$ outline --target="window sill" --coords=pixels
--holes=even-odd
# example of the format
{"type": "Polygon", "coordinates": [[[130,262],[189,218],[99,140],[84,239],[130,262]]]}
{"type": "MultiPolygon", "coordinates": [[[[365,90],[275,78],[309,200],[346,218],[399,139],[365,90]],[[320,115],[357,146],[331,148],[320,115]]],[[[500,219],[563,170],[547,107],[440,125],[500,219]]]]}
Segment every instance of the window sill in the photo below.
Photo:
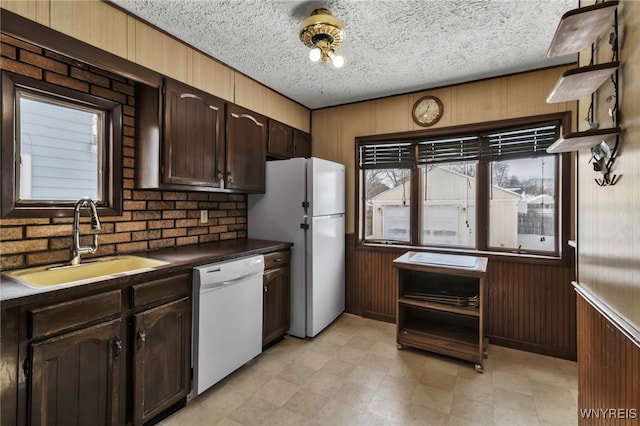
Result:
{"type": "Polygon", "coordinates": [[[414,246],[402,244],[379,243],[365,242],[356,243],[355,249],[358,251],[362,250],[367,251],[374,251],[397,252],[401,254],[407,251],[426,252],[449,254],[481,256],[486,257],[492,260],[519,263],[532,263],[550,265],[568,265],[572,262],[569,253],[569,249],[564,251],[565,256],[556,256],[525,253],[515,253],[509,252],[469,249],[414,246]]]}

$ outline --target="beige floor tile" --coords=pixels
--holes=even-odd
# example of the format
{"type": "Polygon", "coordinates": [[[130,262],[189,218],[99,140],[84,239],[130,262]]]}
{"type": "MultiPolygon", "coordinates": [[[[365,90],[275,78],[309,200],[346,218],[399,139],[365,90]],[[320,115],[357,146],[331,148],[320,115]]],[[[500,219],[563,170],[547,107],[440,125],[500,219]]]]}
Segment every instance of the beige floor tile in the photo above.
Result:
{"type": "Polygon", "coordinates": [[[494,424],[492,420],[490,423],[482,423],[476,420],[470,420],[453,415],[450,414],[448,424],[450,426],[491,426],[494,424]]]}
{"type": "Polygon", "coordinates": [[[334,342],[330,340],[320,340],[315,343],[310,349],[310,350],[332,356],[338,349],[342,347],[342,345],[334,342]]]}
{"type": "Polygon", "coordinates": [[[494,389],[491,383],[470,379],[466,377],[458,376],[454,390],[454,397],[460,397],[472,401],[480,402],[490,404],[494,403],[493,393],[494,395],[494,389]]]}
{"type": "Polygon", "coordinates": [[[269,402],[255,396],[253,396],[244,402],[227,416],[230,419],[245,426],[249,426],[260,425],[271,417],[279,407],[269,402]]]}
{"type": "Polygon", "coordinates": [[[501,388],[494,388],[494,406],[498,406],[534,416],[536,413],[536,406],[534,398],[532,396],[513,391],[506,390],[501,388]]]}
{"type": "Polygon", "coordinates": [[[307,422],[305,418],[299,414],[290,411],[285,408],[279,408],[261,425],[266,426],[298,426],[303,425],[307,422]]]}
{"type": "Polygon", "coordinates": [[[248,393],[255,393],[265,385],[273,376],[263,371],[252,365],[249,367],[242,367],[229,377],[227,383],[231,386],[248,393]]]}
{"type": "Polygon", "coordinates": [[[475,421],[481,424],[492,424],[494,420],[494,406],[493,404],[469,400],[459,395],[454,395],[451,407],[450,414],[460,418],[463,418],[468,420],[475,421]]]}
{"type": "Polygon", "coordinates": [[[320,370],[321,371],[338,376],[344,378],[348,376],[356,367],[356,364],[355,364],[332,357],[326,362],[320,370]]]}
{"type": "Polygon", "coordinates": [[[384,338],[377,341],[369,350],[369,352],[389,358],[393,359],[398,356],[399,352],[396,345],[395,339],[386,339],[384,338]]]}
{"type": "Polygon", "coordinates": [[[347,346],[343,346],[335,352],[334,357],[337,359],[355,364],[360,364],[368,352],[364,350],[347,346]]]}
{"type": "Polygon", "coordinates": [[[418,384],[411,398],[411,402],[431,408],[446,414],[450,413],[453,396],[453,392],[422,384],[418,384]]]}
{"type": "Polygon", "coordinates": [[[429,426],[448,425],[450,416],[441,412],[432,409],[419,404],[410,403],[405,406],[402,421],[403,426],[429,426]]]}
{"type": "Polygon", "coordinates": [[[415,379],[409,378],[400,378],[389,375],[386,375],[378,388],[376,392],[377,394],[387,398],[397,398],[401,400],[409,400],[412,396],[419,382],[415,379]]]}
{"type": "Polygon", "coordinates": [[[295,364],[302,365],[309,368],[316,370],[320,370],[325,363],[330,359],[330,356],[328,355],[311,350],[309,350],[301,353],[299,357],[294,361],[295,364]]]}
{"type": "Polygon", "coordinates": [[[385,376],[385,372],[370,368],[369,368],[360,365],[355,368],[347,378],[350,382],[366,386],[373,389],[377,389],[380,384],[385,376]]]}
{"type": "Polygon", "coordinates": [[[514,372],[501,370],[499,371],[493,371],[493,383],[494,387],[521,393],[521,394],[532,395],[532,389],[529,377],[526,375],[522,375],[517,372],[514,372]]]}
{"type": "Polygon", "coordinates": [[[539,424],[537,415],[537,411],[533,414],[510,409],[500,405],[494,405],[494,424],[497,426],[536,426],[539,424]]]}
{"type": "Polygon", "coordinates": [[[300,386],[281,379],[277,377],[274,377],[261,388],[255,395],[260,398],[273,404],[282,407],[300,388],[300,386]]]}
{"type": "Polygon", "coordinates": [[[365,411],[361,416],[357,425],[353,426],[404,426],[400,422],[391,420],[368,411],[365,411]]]}
{"type": "Polygon", "coordinates": [[[448,391],[453,391],[456,386],[457,380],[457,376],[449,374],[433,369],[424,368],[420,377],[418,381],[422,384],[438,388],[448,391]]]}
{"type": "MultiPolygon", "coordinates": [[[[239,423],[227,417],[224,417],[219,421],[215,423],[215,426],[245,426],[241,423],[239,423]]],[[[185,425],[183,424],[183,426],[187,426],[185,425]]]]}
{"type": "Polygon", "coordinates": [[[288,368],[282,371],[277,377],[297,385],[302,385],[311,377],[316,373],[316,370],[299,364],[293,364],[288,368]]]}
{"type": "Polygon", "coordinates": [[[365,410],[371,401],[376,391],[368,387],[347,381],[345,381],[341,388],[332,396],[332,399],[339,401],[359,410],[365,410]]]}
{"type": "Polygon", "coordinates": [[[379,395],[374,395],[368,405],[367,404],[366,412],[371,413],[375,415],[394,422],[402,422],[407,402],[394,398],[386,398],[379,395]]]}
{"type": "Polygon", "coordinates": [[[344,378],[321,371],[317,371],[301,388],[302,391],[306,391],[329,397],[335,394],[344,384],[344,378]]]}
{"type": "Polygon", "coordinates": [[[367,353],[364,358],[360,364],[361,366],[373,369],[387,374],[394,362],[392,359],[373,353],[367,353]]]}
{"type": "Polygon", "coordinates": [[[323,425],[334,426],[345,425],[343,426],[353,425],[359,423],[361,417],[364,411],[350,406],[344,403],[334,400],[330,400],[320,411],[318,416],[314,419],[323,425]]]}
{"type": "Polygon", "coordinates": [[[358,333],[350,338],[345,344],[345,346],[351,347],[359,349],[366,351],[370,349],[377,341],[371,338],[363,337],[358,333]]]}
{"type": "MultiPolygon", "coordinates": [[[[461,362],[455,359],[451,358],[447,358],[435,355],[429,354],[426,358],[424,365],[425,370],[434,370],[443,373],[456,376],[461,366],[461,362]]],[[[462,367],[469,367],[471,364],[466,364],[462,367]]]]}
{"type": "Polygon", "coordinates": [[[300,390],[289,399],[285,405],[284,408],[295,413],[299,414],[307,419],[312,419],[316,418],[320,411],[329,401],[328,397],[306,391],[300,390]]]}

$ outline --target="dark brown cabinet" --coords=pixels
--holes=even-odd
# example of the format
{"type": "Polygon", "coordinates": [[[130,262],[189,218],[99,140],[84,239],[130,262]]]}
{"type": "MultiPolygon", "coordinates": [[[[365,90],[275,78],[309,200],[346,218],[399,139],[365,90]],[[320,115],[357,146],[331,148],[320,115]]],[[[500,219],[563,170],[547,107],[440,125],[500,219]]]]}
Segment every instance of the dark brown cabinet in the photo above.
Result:
{"type": "Polygon", "coordinates": [[[269,119],[269,128],[267,146],[267,158],[272,159],[286,159],[298,157],[310,158],[312,154],[311,147],[311,135],[274,120],[269,119]]]}
{"type": "MultiPolygon", "coordinates": [[[[20,365],[19,375],[24,377],[25,385],[13,383],[13,392],[17,394],[16,408],[6,407],[9,415],[3,414],[3,421],[13,418],[15,424],[52,425],[141,425],[185,398],[190,391],[191,343],[191,293],[192,273],[188,272],[170,274],[150,280],[139,281],[125,287],[88,295],[79,295],[68,301],[29,306],[3,313],[3,319],[18,328],[17,334],[2,337],[2,342],[14,350],[17,357],[15,365],[20,365]]],[[[3,383],[3,396],[9,388],[10,383],[3,383]]],[[[3,346],[3,358],[11,354],[3,346]]],[[[3,328],[3,332],[11,332],[9,328],[3,328]]]]}
{"type": "Polygon", "coordinates": [[[142,312],[134,315],[134,328],[135,332],[133,356],[134,374],[133,382],[134,396],[134,425],[141,425],[185,397],[190,392],[190,349],[191,319],[189,299],[184,298],[142,312]]]}
{"type": "Polygon", "coordinates": [[[274,120],[269,119],[269,128],[267,146],[267,156],[278,159],[285,159],[293,157],[293,128],[274,120]]]}
{"type": "Polygon", "coordinates": [[[30,425],[102,425],[123,424],[123,411],[120,406],[121,392],[121,367],[124,359],[121,319],[117,319],[41,341],[31,345],[31,366],[30,425]]]}
{"type": "Polygon", "coordinates": [[[227,137],[225,183],[225,188],[247,192],[262,193],[265,189],[265,166],[266,156],[267,122],[266,118],[249,110],[232,104],[227,104],[227,137]]]}
{"type": "Polygon", "coordinates": [[[136,174],[136,186],[142,188],[215,190],[220,187],[224,169],[225,141],[224,123],[225,117],[225,102],[204,92],[170,79],[164,79],[164,86],[160,89],[140,85],[137,89],[137,107],[136,174]]]}
{"type": "Polygon", "coordinates": [[[297,129],[293,129],[293,157],[301,157],[308,158],[312,156],[311,134],[306,133],[301,131],[297,129]]]}
{"type": "Polygon", "coordinates": [[[290,251],[280,251],[266,254],[265,255],[265,270],[263,284],[264,289],[263,308],[263,348],[285,335],[289,328],[290,324],[290,251]]]}

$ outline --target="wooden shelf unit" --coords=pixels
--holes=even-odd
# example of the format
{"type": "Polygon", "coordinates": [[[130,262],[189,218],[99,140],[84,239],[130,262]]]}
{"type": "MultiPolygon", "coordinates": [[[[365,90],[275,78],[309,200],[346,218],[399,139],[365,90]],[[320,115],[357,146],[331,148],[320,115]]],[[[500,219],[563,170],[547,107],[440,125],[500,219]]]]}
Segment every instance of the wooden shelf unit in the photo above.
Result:
{"type": "Polygon", "coordinates": [[[483,372],[483,361],[486,355],[486,341],[483,330],[486,298],[486,278],[487,258],[455,255],[438,255],[447,263],[426,263],[418,261],[414,257],[417,253],[411,251],[394,260],[394,267],[398,272],[399,279],[396,320],[398,349],[402,349],[405,345],[457,358],[475,363],[476,372],[483,372]],[[478,306],[460,306],[413,299],[404,295],[417,291],[430,294],[445,294],[449,296],[478,297],[478,306]],[[473,266],[456,266],[456,260],[473,260],[473,266]]]}
{"type": "Polygon", "coordinates": [[[591,65],[579,68],[571,69],[565,72],[558,81],[547,98],[546,103],[554,103],[577,100],[590,96],[596,90],[619,68],[619,61],[614,61],[601,64],[591,65]]]}
{"type": "Polygon", "coordinates": [[[547,152],[552,154],[564,152],[569,152],[593,147],[599,144],[603,141],[608,144],[613,143],[622,130],[619,126],[614,128],[599,129],[570,133],[564,135],[553,144],[547,148],[547,152]]]}
{"type": "Polygon", "coordinates": [[[568,11],[562,16],[547,53],[547,57],[553,57],[565,55],[586,50],[591,47],[593,42],[604,29],[611,19],[618,5],[619,1],[615,0],[600,3],[568,11]]]}
{"type": "MultiPolygon", "coordinates": [[[[618,46],[617,42],[618,32],[617,14],[618,0],[611,0],[571,10],[562,16],[547,53],[549,57],[560,56],[584,51],[590,48],[592,57],[590,65],[569,70],[563,74],[547,98],[547,103],[553,103],[578,100],[592,95],[607,79],[612,78],[614,82],[616,104],[613,110],[616,114],[613,118],[615,127],[608,129],[598,129],[566,134],[547,149],[547,153],[556,153],[574,151],[594,147],[603,141],[608,144],[616,142],[621,130],[618,124],[619,119],[617,86],[618,76],[617,70],[621,66],[618,57],[618,46]],[[612,40],[613,57],[611,62],[599,64],[593,64],[597,39],[609,24],[613,27],[614,36],[612,40]]],[[[592,97],[590,110],[592,115],[589,122],[593,121],[594,98],[592,97]]]]}

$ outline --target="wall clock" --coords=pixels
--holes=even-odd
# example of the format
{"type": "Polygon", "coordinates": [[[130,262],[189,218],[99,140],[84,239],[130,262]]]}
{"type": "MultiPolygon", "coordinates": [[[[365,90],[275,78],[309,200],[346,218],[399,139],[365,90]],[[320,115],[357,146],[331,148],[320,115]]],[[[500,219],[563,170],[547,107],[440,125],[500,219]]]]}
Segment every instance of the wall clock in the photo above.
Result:
{"type": "Polygon", "coordinates": [[[431,126],[438,122],[443,113],[443,105],[440,99],[434,96],[425,96],[416,101],[413,107],[412,114],[413,120],[419,125],[425,127],[431,126]]]}

